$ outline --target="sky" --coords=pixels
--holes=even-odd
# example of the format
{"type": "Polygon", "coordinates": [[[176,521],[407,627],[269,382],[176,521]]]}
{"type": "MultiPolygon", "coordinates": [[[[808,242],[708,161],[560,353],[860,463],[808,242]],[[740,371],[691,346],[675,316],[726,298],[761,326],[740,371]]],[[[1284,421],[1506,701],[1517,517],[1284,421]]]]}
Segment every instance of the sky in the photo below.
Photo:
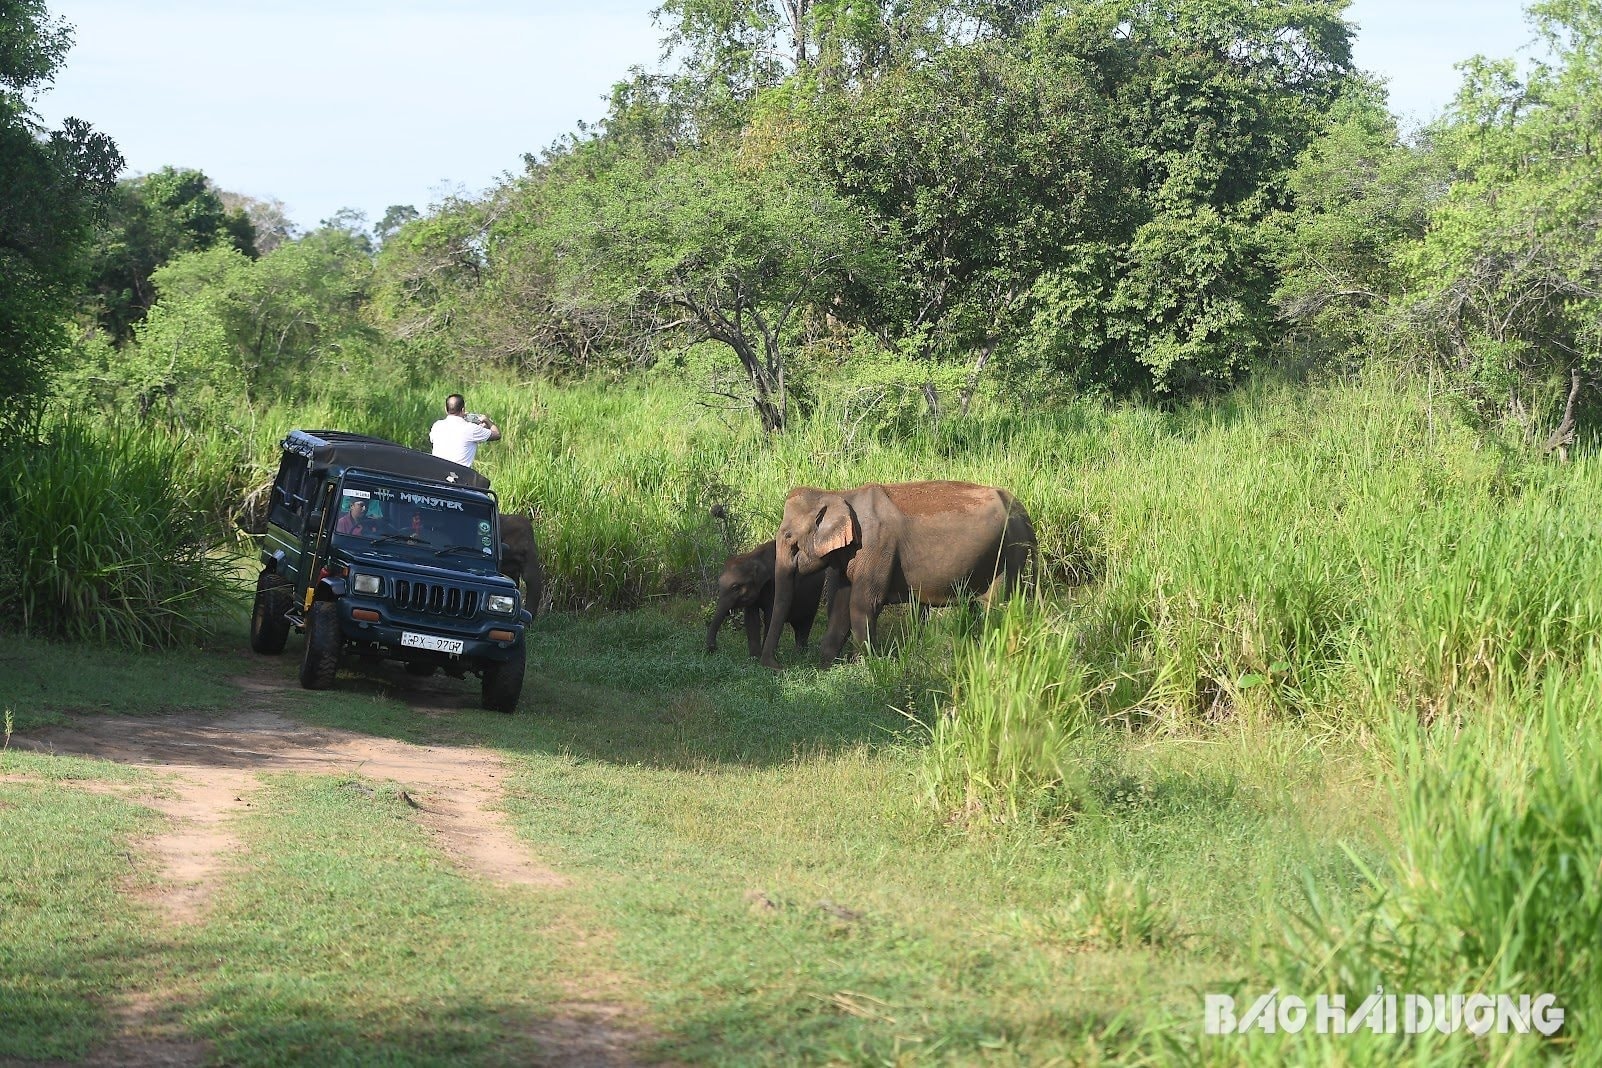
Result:
{"type": "MultiPolygon", "coordinates": [[[[75,26],[75,43],[52,87],[35,100],[36,111],[52,126],[70,114],[114,138],[133,175],[169,165],[201,169],[222,189],[284,204],[289,217],[304,230],[348,207],[377,222],[391,204],[425,209],[449,196],[475,196],[582,122],[602,118],[607,91],[634,66],[656,67],[660,35],[650,16],[661,0],[230,0],[46,0],[50,14],[75,26]]],[[[1357,64],[1388,78],[1393,112],[1417,122],[1434,116],[1450,101],[1460,80],[1452,65],[1475,54],[1512,57],[1530,37],[1518,0],[1353,0],[1347,17],[1357,25],[1357,64]]]]}

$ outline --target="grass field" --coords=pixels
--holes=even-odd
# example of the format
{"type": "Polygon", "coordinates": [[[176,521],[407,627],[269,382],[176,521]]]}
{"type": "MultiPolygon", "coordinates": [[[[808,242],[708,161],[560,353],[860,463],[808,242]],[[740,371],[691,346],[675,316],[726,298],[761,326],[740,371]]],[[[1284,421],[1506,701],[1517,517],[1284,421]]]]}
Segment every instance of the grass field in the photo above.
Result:
{"type": "MultiPolygon", "coordinates": [[[[1596,460],[1550,466],[1394,381],[1315,388],[1262,386],[1210,408],[1172,413],[1081,407],[910,427],[895,412],[821,411],[776,445],[666,392],[485,384],[470,400],[508,429],[481,461],[509,505],[534,511],[559,611],[537,622],[520,714],[421,716],[389,687],[350,681],[331,696],[286,691],[282,708],[296,719],[423,745],[481,745],[508,762],[502,806],[518,836],[571,882],[536,892],[480,886],[443,863],[395,787],[286,775],[236,824],[243,843],[203,924],[172,932],[126,891],[152,873],[130,848],[153,820],[134,784],[95,794],[80,783],[129,778],[115,766],[7,750],[0,765],[0,811],[20,833],[0,838],[0,927],[0,1058],[80,1058],[116,1028],[104,1001],[110,988],[159,992],[171,1025],[225,1063],[280,1063],[297,1057],[370,1063],[518,1063],[575,996],[618,1005],[646,1055],[693,1063],[1591,1063],[1602,926],[1602,787],[1596,460]],[[749,663],[737,638],[711,658],[700,651],[707,585],[725,554],[768,535],[786,487],[922,477],[965,477],[1012,487],[1034,515],[1047,562],[1040,593],[976,623],[947,611],[923,628],[892,610],[884,652],[823,674],[786,647],[779,676],[749,663]],[[1379,983],[1396,992],[1557,992],[1570,1012],[1558,1039],[1202,1037],[1202,992],[1345,992],[1354,1004],[1379,983]]],[[[24,735],[76,710],[135,715],[229,709],[244,657],[242,600],[206,656],[5,638],[0,695],[24,735]]],[[[433,414],[422,392],[385,407],[299,413],[295,424],[334,423],[413,441],[433,414]]],[[[256,478],[283,414],[267,414],[245,452],[205,468],[213,501],[256,478]]]]}
{"type": "MultiPolygon", "coordinates": [[[[514,771],[503,802],[518,832],[574,884],[535,892],[480,887],[452,872],[431,849],[392,787],[295,776],[274,777],[238,829],[245,844],[204,924],[173,932],[126,894],[154,874],[130,847],[156,818],[137,801],[159,775],[115,799],[85,792],[85,784],[128,777],[117,765],[9,750],[0,761],[0,801],[15,831],[0,848],[9,887],[0,926],[7,997],[0,1056],[72,1060],[108,1037],[107,994],[129,988],[153,992],[180,1031],[208,1040],[222,1063],[279,1063],[292,1058],[369,1063],[516,1062],[518,1020],[536,1021],[575,990],[621,1001],[651,1037],[647,1050],[688,1063],[1080,1059],[1156,1050],[1146,1029],[1153,1014],[1193,1015],[1196,988],[1234,976],[1266,924],[1268,900],[1292,901],[1303,870],[1338,894],[1354,873],[1332,842],[1364,823],[1304,819],[1344,791],[1326,762],[1305,762],[1271,784],[1214,765],[1205,744],[1152,744],[1103,785],[1104,809],[1074,822],[982,831],[933,819],[925,789],[926,728],[887,708],[898,699],[860,662],[824,676],[807,667],[776,678],[732,651],[705,658],[692,617],[652,610],[541,623],[522,713],[423,719],[394,696],[284,694],[286,710],[309,721],[423,744],[484,745],[506,754],[514,771]],[[1214,878],[1219,856],[1231,857],[1232,879],[1214,878]]],[[[126,715],[228,707],[215,691],[252,665],[225,647],[203,661],[124,669],[125,689],[168,687],[168,701],[128,701],[126,715]]],[[[80,709],[101,710],[114,692],[50,682],[19,719],[22,732],[80,709]]],[[[3,679],[8,693],[52,676],[61,645],[11,642],[3,679]]]]}

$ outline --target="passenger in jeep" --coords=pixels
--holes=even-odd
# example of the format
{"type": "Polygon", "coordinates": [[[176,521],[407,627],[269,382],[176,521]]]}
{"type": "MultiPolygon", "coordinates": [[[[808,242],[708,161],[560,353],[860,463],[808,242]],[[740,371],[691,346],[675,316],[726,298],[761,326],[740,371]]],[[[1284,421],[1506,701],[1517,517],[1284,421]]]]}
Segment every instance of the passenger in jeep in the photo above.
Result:
{"type": "Polygon", "coordinates": [[[363,536],[373,533],[364,522],[368,505],[367,500],[356,498],[351,500],[348,511],[336,521],[336,533],[363,536]]]}

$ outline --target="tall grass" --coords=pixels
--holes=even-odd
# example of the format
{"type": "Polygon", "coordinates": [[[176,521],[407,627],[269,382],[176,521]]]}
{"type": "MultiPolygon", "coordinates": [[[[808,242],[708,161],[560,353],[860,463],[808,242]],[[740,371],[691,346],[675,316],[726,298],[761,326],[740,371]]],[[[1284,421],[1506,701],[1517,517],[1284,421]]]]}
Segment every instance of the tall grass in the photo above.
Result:
{"type": "Polygon", "coordinates": [[[212,550],[214,535],[199,504],[204,492],[184,477],[190,464],[180,443],[146,431],[71,420],[47,426],[42,446],[0,452],[0,602],[6,616],[39,633],[66,638],[112,640],[131,645],[170,645],[206,631],[226,601],[232,563],[212,550]]]}
{"type": "MultiPolygon", "coordinates": [[[[1263,737],[1313,748],[1339,738],[1389,778],[1401,853],[1370,871],[1357,901],[1312,899],[1296,925],[1267,919],[1273,950],[1255,964],[1265,978],[1352,991],[1405,982],[1430,991],[1552,989],[1583,1014],[1598,1008],[1598,874],[1602,869],[1601,691],[1602,459],[1556,465],[1487,437],[1404,379],[1312,387],[1258,383],[1214,405],[1169,412],[1081,403],[1040,410],[983,409],[970,418],[915,425],[902,407],[877,410],[850,397],[826,398],[780,439],[766,439],[751,420],[705,408],[683,383],[547,385],[506,379],[364,392],[356,382],[311,404],[266,407],[232,429],[193,434],[181,445],[145,435],[64,424],[56,448],[3,467],[13,569],[0,582],[28,622],[54,632],[169,638],[203,620],[201,591],[216,589],[194,520],[274,468],[276,443],[291,427],[343,427],[422,446],[445,392],[459,387],[506,432],[478,454],[507,508],[534,514],[555,602],[561,608],[628,607],[656,597],[705,594],[725,554],[772,536],[788,487],[936,478],[968,479],[1011,487],[1030,511],[1042,542],[1041,594],[992,613],[979,625],[912,633],[872,668],[886,692],[899,692],[898,671],[945,693],[927,724],[923,785],[936,810],[965,824],[1073,820],[1096,808],[1100,827],[1115,825],[1145,781],[1125,764],[1143,741],[1197,739],[1281,759],[1263,737]],[[171,562],[142,570],[157,545],[171,562]]],[[[1146,884],[1117,884],[1080,911],[1161,919],[1146,884]]],[[[1143,925],[1097,919],[1081,927],[1131,932],[1143,925]]],[[[1474,1059],[1473,1047],[1448,1046],[1442,1057],[1474,1059]]]]}

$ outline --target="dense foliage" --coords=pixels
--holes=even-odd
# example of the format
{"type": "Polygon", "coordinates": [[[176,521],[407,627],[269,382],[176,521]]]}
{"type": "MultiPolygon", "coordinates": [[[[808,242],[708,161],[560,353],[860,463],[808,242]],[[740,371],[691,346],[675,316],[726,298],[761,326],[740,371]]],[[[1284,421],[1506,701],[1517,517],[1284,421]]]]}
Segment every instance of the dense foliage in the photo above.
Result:
{"type": "MultiPolygon", "coordinates": [[[[524,171],[477,198],[451,198],[424,211],[396,204],[371,231],[351,212],[300,235],[267,203],[216,190],[200,172],[170,169],[121,182],[95,240],[61,388],[74,402],[181,423],[203,408],[240,426],[261,396],[294,395],[322,373],[459,377],[463,367],[509,366],[543,374],[641,375],[663,359],[697,366],[701,386],[773,432],[841,383],[893,379],[920,393],[927,418],[968,407],[981,392],[1009,404],[1092,393],[1173,403],[1221,390],[1272,364],[1343,374],[1378,359],[1424,371],[1484,419],[1513,422],[1540,445],[1574,384],[1583,425],[1597,348],[1594,163],[1589,124],[1599,104],[1596,2],[1536,3],[1529,17],[1546,50],[1522,72],[1509,63],[1469,62],[1456,103],[1426,129],[1405,135],[1385,109],[1383,91],[1351,63],[1351,31],[1338,0],[977,4],[954,0],[888,4],[670,2],[658,13],[675,65],[618,82],[603,120],[526,159],[524,171]]],[[[65,289],[51,303],[9,301],[8,314],[40,313],[33,366],[63,354],[65,289]]],[[[53,64],[65,45],[61,34],[38,38],[53,64]]]]}
{"type": "Polygon", "coordinates": [[[100,201],[106,196],[123,162],[113,142],[78,119],[67,119],[59,130],[44,130],[30,105],[33,93],[48,83],[62,62],[71,39],[69,29],[48,16],[43,0],[3,0],[0,4],[0,409],[0,425],[14,424],[47,384],[47,375],[65,344],[67,318],[78,296],[82,273],[81,252],[100,201]]]}

